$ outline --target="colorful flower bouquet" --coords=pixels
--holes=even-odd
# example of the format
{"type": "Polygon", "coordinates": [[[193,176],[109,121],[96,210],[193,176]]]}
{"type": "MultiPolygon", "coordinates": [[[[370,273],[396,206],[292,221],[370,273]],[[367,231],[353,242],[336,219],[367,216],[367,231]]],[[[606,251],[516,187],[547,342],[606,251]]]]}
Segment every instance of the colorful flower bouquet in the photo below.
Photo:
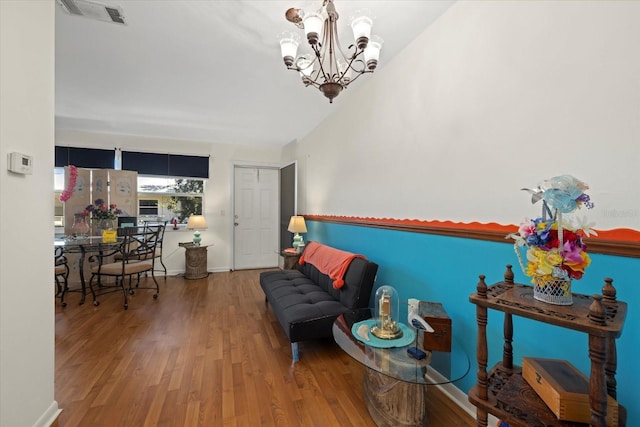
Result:
{"type": "Polygon", "coordinates": [[[85,209],[83,213],[86,216],[91,215],[92,219],[97,220],[101,220],[105,219],[110,220],[116,220],[118,215],[122,214],[121,210],[117,208],[116,204],[111,204],[107,206],[103,199],[96,199],[93,205],[88,205],[85,209]]]}
{"type": "Polygon", "coordinates": [[[533,277],[532,282],[539,288],[544,288],[547,283],[558,283],[561,288],[558,292],[570,298],[570,279],[580,280],[591,261],[582,238],[597,234],[590,227],[594,224],[587,224],[585,218],[576,222],[562,218],[562,213],[570,213],[583,206],[590,209],[594,206],[589,197],[585,192],[589,187],[583,182],[569,175],[563,175],[544,181],[535,189],[522,189],[532,193],[532,204],[542,200],[542,216],[534,219],[526,219],[520,226],[517,233],[510,234],[506,237],[515,239],[515,247],[521,267],[526,275],[533,277]],[[520,252],[521,247],[526,247],[526,266],[523,261],[520,252]]]}

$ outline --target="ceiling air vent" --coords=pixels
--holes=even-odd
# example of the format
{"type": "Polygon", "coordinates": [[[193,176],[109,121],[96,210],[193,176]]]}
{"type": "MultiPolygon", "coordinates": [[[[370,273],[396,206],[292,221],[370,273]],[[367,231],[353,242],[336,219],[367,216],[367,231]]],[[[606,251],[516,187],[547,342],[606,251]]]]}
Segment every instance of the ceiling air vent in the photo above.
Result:
{"type": "Polygon", "coordinates": [[[102,4],[81,0],[57,0],[58,2],[66,12],[72,15],[82,16],[88,18],[102,21],[123,24],[125,23],[121,8],[117,7],[110,7],[102,4]]]}

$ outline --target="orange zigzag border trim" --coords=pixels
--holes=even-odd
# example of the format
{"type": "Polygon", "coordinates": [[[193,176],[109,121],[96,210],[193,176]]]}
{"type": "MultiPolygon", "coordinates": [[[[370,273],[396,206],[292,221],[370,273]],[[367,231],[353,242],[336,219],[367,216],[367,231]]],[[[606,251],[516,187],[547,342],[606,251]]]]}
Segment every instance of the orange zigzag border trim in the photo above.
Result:
{"type": "MultiPolygon", "coordinates": [[[[493,222],[488,223],[472,222],[468,223],[460,222],[432,220],[403,219],[385,218],[344,216],[322,215],[303,215],[306,219],[313,220],[327,221],[334,220],[355,223],[376,223],[394,225],[399,225],[417,227],[435,227],[449,229],[468,230],[495,231],[503,232],[506,234],[517,231],[518,225],[512,224],[506,225],[493,222]]],[[[626,228],[617,228],[619,229],[601,230],[596,229],[598,236],[589,237],[589,239],[607,239],[634,242],[640,242],[640,231],[626,228]]]]}
{"type": "MultiPolygon", "coordinates": [[[[446,235],[456,237],[465,237],[509,243],[511,241],[505,238],[506,234],[517,232],[518,226],[513,224],[506,225],[493,222],[488,223],[472,222],[468,223],[448,221],[365,217],[322,215],[302,215],[309,220],[323,222],[331,222],[401,230],[446,235]]],[[[595,252],[616,255],[635,257],[640,257],[640,231],[626,228],[619,228],[610,230],[595,230],[599,234],[588,238],[589,249],[595,252]]]]}

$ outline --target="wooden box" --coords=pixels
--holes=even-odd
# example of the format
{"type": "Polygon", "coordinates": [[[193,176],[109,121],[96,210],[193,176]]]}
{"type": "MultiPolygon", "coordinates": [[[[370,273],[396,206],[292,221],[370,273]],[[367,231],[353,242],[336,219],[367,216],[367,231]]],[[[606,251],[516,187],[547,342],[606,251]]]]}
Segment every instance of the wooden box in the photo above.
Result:
{"type": "Polygon", "coordinates": [[[427,321],[434,329],[433,333],[424,332],[424,339],[423,348],[427,350],[447,352],[451,352],[452,327],[451,320],[448,316],[441,303],[420,301],[419,306],[419,315],[427,321]]]}
{"type": "MultiPolygon", "coordinates": [[[[586,423],[590,423],[591,409],[589,399],[589,379],[581,372],[566,360],[523,357],[522,376],[556,416],[559,420],[586,423]]],[[[618,427],[618,402],[608,395],[607,416],[607,427],[618,427]]]]}

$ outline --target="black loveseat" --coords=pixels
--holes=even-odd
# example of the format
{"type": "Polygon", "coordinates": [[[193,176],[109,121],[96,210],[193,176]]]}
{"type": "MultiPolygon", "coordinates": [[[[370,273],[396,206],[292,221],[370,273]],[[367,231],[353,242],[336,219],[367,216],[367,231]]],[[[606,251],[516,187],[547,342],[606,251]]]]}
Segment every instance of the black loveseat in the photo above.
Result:
{"type": "Polygon", "coordinates": [[[304,263],[293,270],[277,270],[262,272],[260,276],[260,284],[265,294],[265,299],[271,306],[274,313],[291,343],[293,361],[298,361],[298,348],[297,343],[301,341],[332,337],[332,325],[336,318],[341,314],[368,307],[369,301],[377,271],[379,265],[362,258],[354,258],[350,263],[344,275],[344,285],[339,289],[334,289],[332,279],[309,262],[304,263]]]}

